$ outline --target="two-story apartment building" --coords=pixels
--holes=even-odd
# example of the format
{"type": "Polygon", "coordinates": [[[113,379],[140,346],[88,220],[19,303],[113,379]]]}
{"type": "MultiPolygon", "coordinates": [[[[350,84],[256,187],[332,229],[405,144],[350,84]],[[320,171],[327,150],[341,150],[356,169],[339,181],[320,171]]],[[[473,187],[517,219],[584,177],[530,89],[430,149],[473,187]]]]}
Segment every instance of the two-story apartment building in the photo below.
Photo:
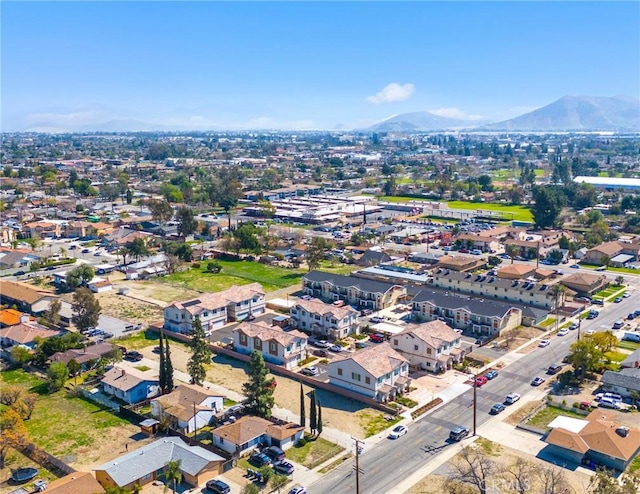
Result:
{"type": "Polygon", "coordinates": [[[628,262],[637,260],[640,252],[640,242],[629,242],[613,241],[598,245],[588,250],[583,259],[584,263],[600,265],[605,264],[604,260],[608,259],[610,264],[618,267],[623,266],[628,262]]]}
{"type": "Polygon", "coordinates": [[[222,292],[201,294],[198,298],[182,302],[175,301],[164,308],[164,328],[170,331],[188,333],[192,331],[195,318],[199,318],[206,334],[217,328],[221,327],[228,322],[241,320],[264,313],[266,304],[265,293],[261,285],[256,283],[242,286],[234,286],[222,292]]]}
{"type": "Polygon", "coordinates": [[[271,326],[263,322],[254,323],[250,322],[243,322],[233,330],[234,350],[240,353],[250,354],[254,351],[258,351],[262,354],[265,361],[291,369],[298,366],[299,361],[305,359],[308,339],[307,335],[297,330],[285,331],[276,326],[271,326]]]}
{"type": "Polygon", "coordinates": [[[473,256],[456,256],[446,255],[441,257],[435,267],[451,271],[466,272],[474,271],[487,265],[487,259],[473,256]]]}
{"type": "Polygon", "coordinates": [[[296,328],[308,333],[318,336],[324,339],[336,340],[359,332],[358,312],[350,306],[340,307],[331,304],[327,304],[318,299],[312,299],[310,300],[299,300],[290,310],[290,314],[292,325],[296,328]]]}
{"type": "Polygon", "coordinates": [[[401,332],[391,337],[390,342],[391,346],[405,357],[414,368],[436,373],[451,369],[455,363],[462,362],[466,351],[461,347],[461,335],[439,319],[421,324],[410,324],[401,332]]]}
{"type": "Polygon", "coordinates": [[[477,274],[458,272],[452,270],[439,268],[432,271],[432,276],[428,281],[428,285],[433,287],[447,290],[452,292],[478,296],[491,300],[521,304],[555,311],[556,305],[560,307],[564,304],[564,292],[556,295],[551,287],[551,282],[538,282],[515,279],[510,279],[484,274],[477,274]]]}
{"type": "Polygon", "coordinates": [[[400,394],[408,390],[411,380],[408,376],[409,372],[409,361],[386,342],[378,345],[368,347],[351,355],[336,358],[328,364],[328,371],[331,385],[335,385],[369,397],[381,402],[385,402],[394,399],[396,395],[400,394]]]}
{"type": "Polygon", "coordinates": [[[426,289],[420,291],[414,298],[412,304],[412,314],[415,321],[431,321],[438,320],[446,322],[451,327],[466,330],[470,330],[475,334],[491,336],[518,326],[522,323],[522,310],[509,304],[486,299],[469,297],[426,289]]]}
{"type": "Polygon", "coordinates": [[[405,287],[397,284],[349,276],[339,275],[318,271],[312,271],[303,277],[303,293],[328,301],[342,300],[351,305],[355,305],[376,310],[387,308],[406,299],[407,292],[405,287]]]}

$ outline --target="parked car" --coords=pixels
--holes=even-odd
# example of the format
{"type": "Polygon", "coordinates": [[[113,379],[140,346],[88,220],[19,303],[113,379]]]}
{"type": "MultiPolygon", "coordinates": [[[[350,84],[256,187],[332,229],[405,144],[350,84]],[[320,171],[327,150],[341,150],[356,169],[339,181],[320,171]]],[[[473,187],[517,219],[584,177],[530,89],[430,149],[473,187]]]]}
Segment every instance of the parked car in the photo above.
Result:
{"type": "Polygon", "coordinates": [[[568,334],[569,333],[569,329],[568,328],[564,328],[560,330],[559,329],[558,336],[564,336],[568,334]]]}
{"type": "Polygon", "coordinates": [[[402,436],[406,434],[408,431],[407,427],[402,425],[398,425],[389,433],[388,438],[393,439],[397,439],[402,436]]]}
{"type": "Polygon", "coordinates": [[[578,329],[579,325],[578,323],[573,323],[569,326],[569,330],[574,330],[578,329]]]}
{"type": "Polygon", "coordinates": [[[374,342],[375,343],[381,343],[385,341],[384,336],[384,335],[378,333],[374,333],[369,336],[370,341],[374,342]]]}
{"type": "Polygon", "coordinates": [[[361,316],[368,316],[374,312],[370,309],[364,309],[362,310],[361,311],[361,316]]]}
{"type": "Polygon", "coordinates": [[[84,249],[82,249],[81,253],[85,254],[90,252],[90,249],[86,248],[84,249]]]}
{"type": "Polygon", "coordinates": [[[519,400],[521,396],[517,393],[511,393],[506,396],[505,403],[509,405],[513,404],[519,400]]]}
{"type": "Polygon", "coordinates": [[[616,320],[613,324],[613,329],[620,329],[620,328],[624,327],[624,321],[622,320],[616,320]]]}
{"type": "Polygon", "coordinates": [[[579,403],[579,408],[582,410],[588,410],[593,407],[592,406],[591,403],[586,401],[583,401],[579,403]]]}
{"type": "Polygon", "coordinates": [[[384,319],[381,317],[376,316],[371,318],[370,317],[370,322],[375,324],[384,322],[384,319]]]}
{"type": "Polygon", "coordinates": [[[290,490],[288,494],[307,494],[307,491],[305,487],[301,486],[296,486],[290,490]]]}
{"type": "Polygon", "coordinates": [[[563,366],[560,364],[551,364],[547,370],[547,373],[551,375],[555,375],[556,374],[561,370],[563,366]]]}
{"type": "Polygon", "coordinates": [[[537,376],[532,380],[531,385],[534,386],[539,386],[545,382],[546,381],[544,378],[537,376]]]}
{"type": "Polygon", "coordinates": [[[629,298],[631,295],[632,294],[628,291],[625,291],[623,294],[623,298],[629,298]]]}
{"type": "Polygon", "coordinates": [[[282,461],[285,459],[285,455],[284,451],[280,448],[276,446],[270,446],[263,451],[263,453],[270,457],[272,460],[277,461],[282,461]]]}
{"type": "Polygon", "coordinates": [[[551,342],[551,340],[547,339],[541,339],[538,346],[540,347],[544,347],[549,346],[549,345],[551,342]]]}
{"type": "Polygon", "coordinates": [[[603,306],[604,304],[604,300],[602,299],[593,299],[591,304],[603,306]]]}
{"type": "Polygon", "coordinates": [[[320,373],[318,368],[314,366],[310,366],[310,367],[303,368],[300,372],[305,375],[310,376],[316,376],[320,373]]]}
{"type": "Polygon", "coordinates": [[[635,314],[633,313],[629,313],[627,317],[628,320],[632,320],[635,319],[635,314]]]}
{"type": "Polygon", "coordinates": [[[580,266],[576,264],[573,264],[569,266],[570,268],[575,269],[579,269],[580,267],[580,266]]]}
{"type": "Polygon", "coordinates": [[[475,383],[477,387],[481,387],[488,382],[488,380],[487,378],[483,376],[480,376],[476,378],[475,383]]]}
{"type": "Polygon", "coordinates": [[[622,297],[617,297],[614,299],[614,303],[621,303],[623,299],[622,297]]]}
{"type": "Polygon", "coordinates": [[[485,373],[484,376],[485,377],[489,380],[491,380],[497,377],[498,376],[498,372],[497,371],[492,369],[485,373]]]}
{"type": "Polygon", "coordinates": [[[338,344],[333,344],[335,345],[331,345],[329,349],[330,351],[338,353],[343,351],[343,347],[342,346],[338,344]]]}
{"type": "Polygon", "coordinates": [[[206,485],[206,489],[215,493],[216,494],[230,494],[230,488],[228,484],[219,480],[214,479],[207,481],[206,485]]]}
{"type": "Polygon", "coordinates": [[[493,415],[497,415],[498,414],[505,410],[506,408],[503,404],[499,403],[497,403],[493,405],[489,413],[493,415]]]}
{"type": "Polygon", "coordinates": [[[251,464],[259,468],[271,464],[271,458],[265,454],[263,453],[257,453],[251,455],[248,460],[251,464]]]}
{"type": "Polygon", "coordinates": [[[461,426],[457,426],[459,427],[456,427],[450,431],[449,439],[453,441],[459,441],[463,439],[468,436],[469,432],[468,428],[461,426]]]}
{"type": "Polygon", "coordinates": [[[325,358],[329,357],[329,353],[325,350],[322,350],[318,349],[320,350],[315,350],[313,351],[313,355],[325,358]]]}
{"type": "Polygon", "coordinates": [[[277,473],[285,475],[292,475],[295,469],[293,465],[289,462],[285,461],[281,461],[274,464],[273,468],[277,473]]]}
{"type": "Polygon", "coordinates": [[[332,345],[325,340],[320,340],[316,342],[315,345],[316,346],[320,348],[328,348],[332,345]]]}

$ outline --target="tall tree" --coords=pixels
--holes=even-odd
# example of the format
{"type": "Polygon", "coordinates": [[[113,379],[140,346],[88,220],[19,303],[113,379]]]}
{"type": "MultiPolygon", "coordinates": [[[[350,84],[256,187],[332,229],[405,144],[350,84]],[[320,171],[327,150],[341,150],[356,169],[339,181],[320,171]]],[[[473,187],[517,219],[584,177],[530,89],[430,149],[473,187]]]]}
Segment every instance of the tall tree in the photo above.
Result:
{"type": "Polygon", "coordinates": [[[315,434],[317,427],[317,410],[315,390],[312,390],[310,394],[310,401],[311,399],[310,408],[310,429],[312,434],[315,434]]]}
{"type": "Polygon", "coordinates": [[[60,299],[55,299],[51,301],[49,307],[45,313],[45,318],[50,324],[54,326],[58,326],[60,319],[60,311],[62,307],[62,303],[60,299]]]}
{"type": "Polygon", "coordinates": [[[181,460],[173,460],[166,463],[164,467],[164,476],[167,482],[171,484],[172,493],[175,494],[176,490],[177,484],[182,481],[182,472],[180,468],[181,464],[181,460]]]}
{"type": "Polygon", "coordinates": [[[151,213],[153,220],[159,223],[165,223],[172,219],[174,212],[172,207],[166,199],[161,200],[152,200],[147,203],[147,207],[148,207],[151,213]]]}
{"type": "Polygon", "coordinates": [[[186,206],[182,206],[184,207],[179,208],[176,214],[176,219],[178,222],[178,234],[184,238],[190,235],[196,231],[198,223],[194,216],[192,209],[186,206]]]}
{"type": "Polygon", "coordinates": [[[138,263],[142,257],[150,256],[150,252],[143,239],[141,238],[137,238],[132,241],[126,243],[125,247],[130,256],[135,257],[138,263]]]}
{"type": "Polygon", "coordinates": [[[82,264],[72,269],[66,273],[65,278],[65,285],[68,290],[75,290],[80,286],[84,286],[92,280],[95,274],[94,268],[89,264],[82,264]]]}
{"type": "Polygon", "coordinates": [[[602,352],[598,347],[593,339],[589,337],[585,337],[575,342],[570,346],[569,361],[577,372],[579,370],[580,381],[583,380],[587,372],[594,370],[599,363],[602,357],[602,352]]]}
{"type": "Polygon", "coordinates": [[[310,271],[318,268],[321,262],[324,258],[324,253],[328,246],[328,242],[324,238],[320,237],[313,237],[305,255],[307,264],[310,271]]]}
{"type": "Polygon", "coordinates": [[[458,460],[451,463],[451,478],[456,480],[474,485],[480,494],[487,494],[490,484],[489,479],[498,472],[498,467],[495,461],[480,448],[471,448],[467,446],[460,452],[458,460]]]}
{"type": "Polygon", "coordinates": [[[304,391],[302,383],[300,383],[300,426],[304,428],[305,426],[306,428],[306,417],[305,396],[304,391]]]}
{"type": "Polygon", "coordinates": [[[71,359],[68,363],[67,365],[67,369],[70,376],[74,377],[74,385],[77,384],[77,377],[79,374],[81,370],[81,366],[79,362],[75,359],[71,359]]]}
{"type": "Polygon", "coordinates": [[[319,436],[321,435],[323,429],[322,416],[322,409],[320,400],[319,396],[316,398],[317,402],[317,421],[316,428],[318,437],[319,436]]]}
{"type": "Polygon", "coordinates": [[[513,265],[514,259],[520,252],[520,248],[518,245],[514,244],[507,244],[505,248],[505,253],[509,256],[511,260],[511,265],[512,263],[513,265]]]}
{"type": "Polygon", "coordinates": [[[247,407],[249,412],[264,418],[270,418],[275,401],[273,395],[275,387],[275,379],[266,377],[269,372],[265,364],[262,354],[257,351],[253,351],[251,355],[251,359],[249,363],[248,371],[249,380],[243,384],[242,390],[247,397],[247,407]]]}
{"type": "Polygon", "coordinates": [[[52,362],[47,371],[47,383],[49,391],[54,392],[60,390],[64,385],[68,377],[69,372],[65,363],[61,362],[52,362]]]}
{"type": "Polygon", "coordinates": [[[23,421],[19,414],[16,410],[9,408],[1,412],[0,417],[0,468],[4,468],[7,455],[10,449],[22,446],[28,444],[28,433],[23,421]]]}
{"type": "Polygon", "coordinates": [[[164,339],[165,353],[164,363],[165,367],[165,383],[167,391],[170,392],[174,389],[174,379],[173,377],[174,371],[171,358],[171,354],[170,349],[169,340],[166,336],[164,339]]]}
{"type": "Polygon", "coordinates": [[[242,193],[241,187],[238,181],[227,177],[225,177],[220,184],[220,188],[218,191],[218,203],[224,210],[228,217],[228,229],[231,230],[231,210],[237,206],[239,198],[241,197],[242,193]]]}
{"type": "Polygon", "coordinates": [[[92,292],[87,288],[81,287],[76,290],[73,295],[72,308],[73,313],[72,320],[73,324],[81,331],[97,326],[99,317],[101,312],[101,307],[99,302],[94,296],[92,292]]]}
{"type": "Polygon", "coordinates": [[[167,392],[166,379],[165,352],[163,341],[163,332],[160,328],[159,339],[159,386],[163,394],[167,392]]]}
{"type": "Polygon", "coordinates": [[[535,187],[533,190],[533,198],[535,203],[531,208],[536,226],[540,228],[552,228],[556,226],[561,211],[563,206],[563,199],[557,191],[550,187],[535,187]]]}
{"type": "Polygon", "coordinates": [[[187,364],[187,369],[191,379],[191,384],[201,385],[206,376],[206,370],[205,365],[209,363],[211,358],[211,351],[206,340],[206,336],[199,317],[196,316],[193,325],[193,332],[190,346],[192,354],[187,364]]]}

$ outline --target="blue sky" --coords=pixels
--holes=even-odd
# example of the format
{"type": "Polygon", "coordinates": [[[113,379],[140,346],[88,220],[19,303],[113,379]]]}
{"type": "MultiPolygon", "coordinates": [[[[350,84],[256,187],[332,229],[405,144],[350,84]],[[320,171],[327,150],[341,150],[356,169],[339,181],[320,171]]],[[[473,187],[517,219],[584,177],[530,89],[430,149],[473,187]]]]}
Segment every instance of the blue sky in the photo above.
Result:
{"type": "Polygon", "coordinates": [[[358,128],[398,113],[428,110],[446,116],[506,118],[543,106],[567,94],[601,96],[640,94],[640,4],[636,2],[360,2],[350,3],[328,2],[139,2],[1,2],[2,131],[30,129],[87,129],[110,120],[132,119],[178,129],[259,128],[333,128],[337,124],[358,128]]]}

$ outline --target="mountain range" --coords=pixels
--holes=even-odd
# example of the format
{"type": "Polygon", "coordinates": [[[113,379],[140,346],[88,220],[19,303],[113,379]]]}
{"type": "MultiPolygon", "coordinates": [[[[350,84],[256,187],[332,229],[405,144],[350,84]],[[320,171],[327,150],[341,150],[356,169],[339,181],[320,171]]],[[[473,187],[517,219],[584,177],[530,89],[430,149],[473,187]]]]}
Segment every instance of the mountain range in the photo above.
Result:
{"type": "Polygon", "coordinates": [[[475,120],[464,120],[442,117],[425,111],[400,114],[382,121],[368,128],[367,131],[384,132],[405,132],[451,130],[490,131],[516,131],[529,132],[544,131],[548,132],[595,131],[640,132],[640,99],[628,96],[602,97],[580,96],[565,96],[543,107],[520,116],[500,122],[492,123],[475,120]]]}

